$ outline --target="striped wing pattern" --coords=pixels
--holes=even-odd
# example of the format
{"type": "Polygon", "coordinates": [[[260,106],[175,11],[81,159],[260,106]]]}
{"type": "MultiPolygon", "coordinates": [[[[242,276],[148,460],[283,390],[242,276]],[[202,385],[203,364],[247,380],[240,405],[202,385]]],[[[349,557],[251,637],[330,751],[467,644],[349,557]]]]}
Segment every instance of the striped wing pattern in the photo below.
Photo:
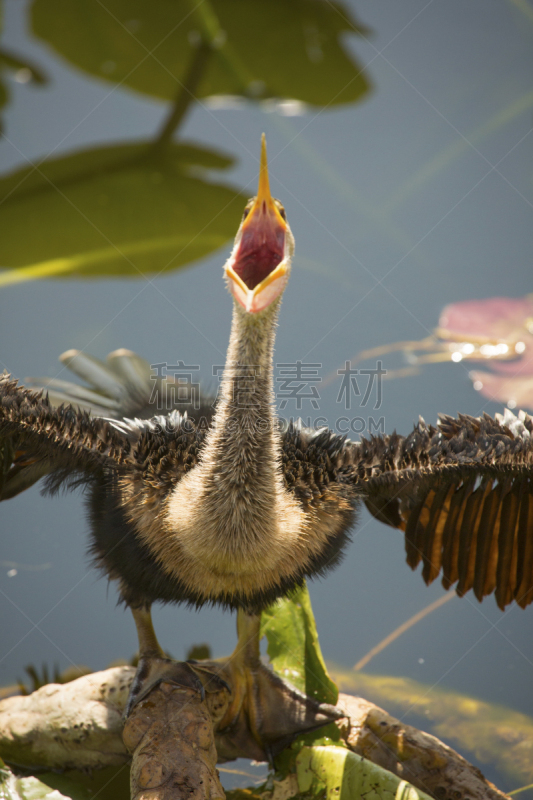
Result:
{"type": "Polygon", "coordinates": [[[420,422],[409,437],[390,436],[351,446],[359,451],[359,460],[353,452],[352,459],[367,507],[378,519],[404,531],[407,563],[414,569],[422,562],[422,577],[428,585],[441,573],[443,586],[447,589],[456,584],[457,594],[461,596],[472,588],[478,600],[494,592],[499,607],[504,609],[513,599],[523,608],[533,601],[533,419],[521,411],[518,417],[508,412],[493,419],[487,415],[479,419],[463,415],[457,418],[441,417],[437,429],[420,422]]]}

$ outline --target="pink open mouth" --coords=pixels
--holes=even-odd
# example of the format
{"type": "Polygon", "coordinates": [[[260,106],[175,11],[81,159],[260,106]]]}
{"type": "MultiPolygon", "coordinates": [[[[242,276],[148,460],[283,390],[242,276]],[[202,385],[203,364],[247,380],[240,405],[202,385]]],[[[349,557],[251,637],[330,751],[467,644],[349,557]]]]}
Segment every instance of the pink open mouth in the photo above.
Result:
{"type": "Polygon", "coordinates": [[[285,232],[268,211],[264,201],[261,209],[256,213],[256,217],[247,228],[243,230],[241,241],[233,263],[233,270],[248,288],[252,290],[271,274],[283,259],[284,255],[285,232]]]}

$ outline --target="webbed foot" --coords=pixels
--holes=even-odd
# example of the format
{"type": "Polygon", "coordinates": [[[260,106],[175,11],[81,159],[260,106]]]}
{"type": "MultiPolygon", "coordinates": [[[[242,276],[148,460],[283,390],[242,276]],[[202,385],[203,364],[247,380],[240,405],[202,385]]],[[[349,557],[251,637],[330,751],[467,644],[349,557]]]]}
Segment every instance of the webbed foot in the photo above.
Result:
{"type": "Polygon", "coordinates": [[[310,732],[344,717],[343,712],[331,705],[319,702],[297,690],[261,662],[259,647],[260,617],[238,611],[238,644],[231,657],[215,662],[203,662],[204,669],[211,674],[216,673],[227,680],[232,689],[229,707],[216,729],[217,750],[221,761],[245,757],[261,761],[267,760],[272,764],[276,755],[302,733],[310,732]]]}
{"type": "Polygon", "coordinates": [[[202,702],[207,692],[217,707],[210,710],[215,729],[216,745],[220,761],[244,757],[272,763],[276,755],[302,733],[311,732],[345,716],[334,706],[317,701],[297,690],[262,663],[259,649],[260,617],[238,611],[238,641],[236,649],[230,657],[217,661],[177,662],[165,656],[156,639],[148,609],[132,609],[139,637],[140,661],[131,689],[125,713],[126,718],[136,705],[161,683],[172,683],[198,692],[202,702]],[[222,691],[226,699],[217,705],[216,694],[222,691]]]}

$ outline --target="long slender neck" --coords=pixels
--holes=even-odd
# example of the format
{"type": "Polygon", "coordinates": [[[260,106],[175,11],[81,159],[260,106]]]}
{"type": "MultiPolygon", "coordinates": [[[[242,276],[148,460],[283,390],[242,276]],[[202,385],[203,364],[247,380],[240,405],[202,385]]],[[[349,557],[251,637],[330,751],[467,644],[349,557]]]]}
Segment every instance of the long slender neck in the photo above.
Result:
{"type": "Polygon", "coordinates": [[[255,502],[262,499],[258,493],[265,491],[269,496],[274,489],[275,476],[279,473],[280,438],[273,406],[273,351],[279,304],[275,302],[261,314],[251,314],[244,311],[238,303],[234,304],[232,326],[226,362],[221,384],[218,404],[213,423],[206,445],[206,460],[217,476],[216,483],[221,491],[230,490],[235,499],[247,495],[252,488],[256,493],[255,502]]]}

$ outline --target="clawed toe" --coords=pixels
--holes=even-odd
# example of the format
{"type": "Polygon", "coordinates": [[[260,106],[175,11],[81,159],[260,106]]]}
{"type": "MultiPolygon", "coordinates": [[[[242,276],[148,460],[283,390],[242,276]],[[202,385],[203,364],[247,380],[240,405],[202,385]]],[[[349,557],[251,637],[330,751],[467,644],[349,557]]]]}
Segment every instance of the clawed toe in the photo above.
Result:
{"type": "Polygon", "coordinates": [[[204,686],[193,666],[187,662],[178,662],[171,659],[157,656],[142,656],[139,661],[136,674],[131,687],[125,712],[126,718],[130,715],[135,705],[145,698],[157,686],[162,682],[167,682],[192,689],[200,694],[202,701],[205,697],[204,686]]]}
{"type": "Polygon", "coordinates": [[[230,685],[216,672],[214,668],[206,665],[199,661],[192,659],[190,659],[185,663],[191,667],[199,678],[201,675],[202,690],[211,693],[213,693],[225,690],[230,694],[232,693],[230,685]]]}

